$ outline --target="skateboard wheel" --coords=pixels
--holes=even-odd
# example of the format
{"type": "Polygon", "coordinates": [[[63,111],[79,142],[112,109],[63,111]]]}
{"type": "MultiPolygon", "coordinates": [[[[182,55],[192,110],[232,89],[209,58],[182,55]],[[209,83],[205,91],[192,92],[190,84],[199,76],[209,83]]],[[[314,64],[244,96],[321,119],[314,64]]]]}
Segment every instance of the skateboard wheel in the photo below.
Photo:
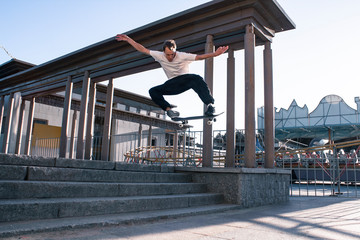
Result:
{"type": "Polygon", "coordinates": [[[208,120],[207,123],[207,125],[212,125],[213,122],[210,120],[208,120]]]}
{"type": "Polygon", "coordinates": [[[178,126],[181,128],[183,128],[184,124],[180,123],[178,126]]]}
{"type": "Polygon", "coordinates": [[[216,122],[216,118],[214,118],[213,121],[216,122]]]}

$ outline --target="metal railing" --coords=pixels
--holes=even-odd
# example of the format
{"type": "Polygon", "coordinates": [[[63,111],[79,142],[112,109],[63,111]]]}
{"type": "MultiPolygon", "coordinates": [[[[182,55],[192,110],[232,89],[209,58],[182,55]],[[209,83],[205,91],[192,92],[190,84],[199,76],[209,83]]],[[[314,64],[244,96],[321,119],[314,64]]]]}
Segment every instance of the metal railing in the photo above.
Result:
{"type": "Polygon", "coordinates": [[[360,164],[358,154],[360,144],[360,140],[354,140],[341,143],[305,148],[279,151],[276,152],[275,162],[277,167],[291,170],[290,196],[336,196],[359,197],[358,189],[360,182],[360,164]],[[352,149],[347,153],[344,152],[343,148],[352,149]]]}
{"type": "Polygon", "coordinates": [[[34,145],[32,145],[31,151],[32,155],[36,156],[53,157],[58,157],[59,155],[59,150],[60,138],[40,138],[38,139],[34,139],[35,142],[34,145]]]}

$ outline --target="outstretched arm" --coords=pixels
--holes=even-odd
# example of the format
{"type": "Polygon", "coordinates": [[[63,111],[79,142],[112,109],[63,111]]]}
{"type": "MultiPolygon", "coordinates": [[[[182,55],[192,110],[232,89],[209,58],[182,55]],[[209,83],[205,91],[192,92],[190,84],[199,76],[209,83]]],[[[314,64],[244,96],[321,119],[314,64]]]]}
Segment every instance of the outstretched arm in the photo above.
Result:
{"type": "Polygon", "coordinates": [[[229,47],[227,46],[222,46],[220,47],[216,50],[216,51],[212,53],[208,53],[199,55],[196,56],[195,60],[201,60],[209,58],[218,56],[222,54],[227,51],[229,47]]]}
{"type": "Polygon", "coordinates": [[[116,35],[116,40],[119,41],[125,41],[129,43],[131,45],[138,51],[148,55],[150,55],[150,50],[146,48],[142,45],[136,42],[128,36],[124,34],[120,34],[116,35]]]}

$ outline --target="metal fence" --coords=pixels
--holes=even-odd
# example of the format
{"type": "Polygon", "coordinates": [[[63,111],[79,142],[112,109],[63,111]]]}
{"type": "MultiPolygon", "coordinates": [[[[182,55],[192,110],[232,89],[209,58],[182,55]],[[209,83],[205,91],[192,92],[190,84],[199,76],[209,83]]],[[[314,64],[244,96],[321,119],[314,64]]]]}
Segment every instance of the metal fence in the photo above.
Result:
{"type": "Polygon", "coordinates": [[[290,194],[293,196],[336,196],[359,197],[358,189],[360,185],[360,166],[358,149],[359,151],[360,140],[350,141],[337,144],[332,144],[314,147],[281,151],[277,151],[275,162],[277,167],[291,170],[291,189],[290,194]],[[350,149],[345,153],[344,148],[350,149]]]}
{"type": "Polygon", "coordinates": [[[59,148],[60,138],[40,138],[38,139],[34,139],[35,142],[31,149],[31,154],[35,156],[55,157],[58,157],[59,155],[59,148]]]}

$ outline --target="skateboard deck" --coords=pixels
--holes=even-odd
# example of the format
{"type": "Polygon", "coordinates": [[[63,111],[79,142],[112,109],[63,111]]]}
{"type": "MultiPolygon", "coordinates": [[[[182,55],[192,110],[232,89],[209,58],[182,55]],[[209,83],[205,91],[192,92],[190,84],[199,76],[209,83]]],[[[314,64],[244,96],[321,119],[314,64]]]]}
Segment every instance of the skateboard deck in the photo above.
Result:
{"type": "Polygon", "coordinates": [[[208,119],[207,124],[210,125],[214,122],[216,121],[216,117],[224,113],[225,112],[222,112],[217,114],[211,115],[201,115],[197,116],[181,117],[175,117],[171,119],[174,121],[178,121],[183,123],[181,124],[179,124],[182,128],[183,124],[187,124],[189,120],[206,119],[208,119]]]}

